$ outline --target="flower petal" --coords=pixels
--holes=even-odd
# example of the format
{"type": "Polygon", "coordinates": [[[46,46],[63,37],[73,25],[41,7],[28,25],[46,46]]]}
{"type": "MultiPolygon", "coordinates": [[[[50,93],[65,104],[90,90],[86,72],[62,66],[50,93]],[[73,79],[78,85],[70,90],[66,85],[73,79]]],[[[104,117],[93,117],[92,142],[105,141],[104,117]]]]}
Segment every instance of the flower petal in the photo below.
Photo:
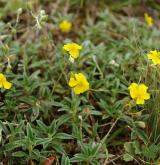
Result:
{"type": "Polygon", "coordinates": [[[138,85],[137,83],[133,83],[127,88],[130,89],[134,89],[139,86],[138,85]]]}
{"type": "Polygon", "coordinates": [[[0,74],[0,80],[3,81],[1,82],[6,81],[6,77],[1,73],[0,74]]]}
{"type": "Polygon", "coordinates": [[[77,48],[78,50],[82,49],[82,46],[81,46],[77,44],[74,45],[76,50],[77,48]]]}
{"type": "Polygon", "coordinates": [[[146,92],[148,88],[145,84],[140,84],[139,87],[140,90],[144,92],[146,92]]]}
{"type": "Polygon", "coordinates": [[[79,51],[76,49],[72,49],[74,50],[69,51],[70,55],[74,58],[80,57],[79,56],[79,51]]]}
{"type": "Polygon", "coordinates": [[[65,44],[63,47],[64,50],[69,51],[71,50],[71,43],[67,43],[69,44],[65,44]]]}
{"type": "Polygon", "coordinates": [[[75,86],[74,90],[75,94],[79,95],[80,93],[84,93],[83,92],[81,88],[82,87],[78,85],[76,86],[75,86]]]}
{"type": "Polygon", "coordinates": [[[138,91],[138,84],[134,83],[133,83],[127,88],[130,90],[130,94],[131,98],[135,99],[136,97],[137,99],[138,91]]]}
{"type": "Polygon", "coordinates": [[[12,85],[10,82],[6,81],[2,83],[4,84],[3,85],[5,89],[10,89],[12,85]]]}
{"type": "Polygon", "coordinates": [[[136,100],[136,104],[144,104],[144,99],[142,98],[137,98],[136,100]]]}
{"type": "Polygon", "coordinates": [[[153,54],[149,53],[147,55],[148,59],[151,59],[155,56],[153,54]]]}
{"type": "Polygon", "coordinates": [[[65,33],[69,32],[71,30],[72,24],[69,22],[65,20],[63,21],[59,24],[59,26],[60,30],[65,33]]]}
{"type": "Polygon", "coordinates": [[[76,86],[78,82],[74,79],[76,78],[71,77],[69,81],[69,86],[72,87],[76,86]]]}
{"type": "Polygon", "coordinates": [[[149,93],[145,93],[144,96],[145,101],[146,100],[150,99],[150,94],[149,93]]]}
{"type": "Polygon", "coordinates": [[[0,82],[0,88],[4,87],[3,86],[3,84],[1,80],[0,82]]]}

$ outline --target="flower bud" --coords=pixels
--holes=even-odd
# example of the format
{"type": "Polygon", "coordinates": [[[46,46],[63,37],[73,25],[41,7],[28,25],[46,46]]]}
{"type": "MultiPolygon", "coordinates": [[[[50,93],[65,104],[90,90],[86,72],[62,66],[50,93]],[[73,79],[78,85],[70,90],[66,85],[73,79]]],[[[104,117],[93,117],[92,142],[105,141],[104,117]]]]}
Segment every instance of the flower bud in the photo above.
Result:
{"type": "Polygon", "coordinates": [[[70,55],[69,60],[71,63],[74,63],[74,57],[73,59],[70,55]]]}
{"type": "Polygon", "coordinates": [[[139,127],[144,129],[146,126],[145,122],[141,121],[137,121],[136,123],[138,127],[139,125],[139,127]]]}
{"type": "Polygon", "coordinates": [[[40,14],[41,16],[45,15],[45,10],[40,10],[40,14]]]}
{"type": "Polygon", "coordinates": [[[22,8],[19,8],[17,11],[18,14],[22,14],[22,8]]]}
{"type": "Polygon", "coordinates": [[[78,117],[82,122],[82,116],[80,115],[78,117]]]}

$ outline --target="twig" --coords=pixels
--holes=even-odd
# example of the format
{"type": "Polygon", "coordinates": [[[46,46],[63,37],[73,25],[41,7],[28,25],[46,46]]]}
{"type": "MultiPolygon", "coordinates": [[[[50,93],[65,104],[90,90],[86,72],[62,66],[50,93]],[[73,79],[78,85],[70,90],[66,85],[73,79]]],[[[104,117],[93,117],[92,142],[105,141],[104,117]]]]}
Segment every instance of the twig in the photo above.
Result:
{"type": "Polygon", "coordinates": [[[98,154],[97,153],[105,142],[110,133],[115,125],[119,119],[120,118],[117,118],[111,127],[108,132],[103,138],[100,143],[97,149],[97,150],[94,155],[98,154]]]}

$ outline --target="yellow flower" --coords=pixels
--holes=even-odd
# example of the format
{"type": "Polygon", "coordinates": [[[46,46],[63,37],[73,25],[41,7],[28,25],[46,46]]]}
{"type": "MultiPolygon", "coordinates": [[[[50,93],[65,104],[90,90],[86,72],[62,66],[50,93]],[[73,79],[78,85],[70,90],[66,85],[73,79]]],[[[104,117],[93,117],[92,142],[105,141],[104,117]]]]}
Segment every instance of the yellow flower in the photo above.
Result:
{"type": "Polygon", "coordinates": [[[71,29],[72,28],[72,24],[66,20],[63,20],[59,25],[60,30],[64,33],[68,33],[71,29]]]}
{"type": "Polygon", "coordinates": [[[147,54],[148,59],[151,59],[152,61],[155,65],[160,64],[160,52],[156,50],[152,51],[149,51],[151,52],[147,54]]]}
{"type": "Polygon", "coordinates": [[[68,51],[71,57],[75,58],[79,57],[79,50],[82,49],[82,46],[79,45],[75,43],[69,43],[63,46],[64,51],[65,50],[68,51]]]}
{"type": "Polygon", "coordinates": [[[136,102],[136,104],[144,104],[144,101],[150,99],[150,94],[148,93],[147,92],[148,87],[146,85],[142,84],[133,83],[127,88],[130,90],[130,94],[131,98],[133,98],[136,102]]]}
{"type": "Polygon", "coordinates": [[[70,87],[74,88],[74,90],[75,94],[80,95],[78,94],[83,93],[89,89],[89,84],[85,76],[81,73],[76,73],[78,74],[74,74],[70,77],[69,84],[70,87]]]}
{"type": "Polygon", "coordinates": [[[5,76],[1,73],[0,74],[0,88],[4,87],[6,89],[10,89],[12,85],[11,83],[7,81],[5,76]]]}
{"type": "Polygon", "coordinates": [[[153,18],[146,13],[144,15],[146,22],[149,26],[153,26],[153,18]]]}

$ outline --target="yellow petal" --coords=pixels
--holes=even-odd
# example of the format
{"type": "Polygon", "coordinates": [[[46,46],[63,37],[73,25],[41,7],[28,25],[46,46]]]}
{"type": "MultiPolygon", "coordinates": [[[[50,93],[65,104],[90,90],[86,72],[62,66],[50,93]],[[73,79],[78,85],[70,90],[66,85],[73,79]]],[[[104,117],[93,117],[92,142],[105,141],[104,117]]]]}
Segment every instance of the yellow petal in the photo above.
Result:
{"type": "Polygon", "coordinates": [[[3,81],[1,82],[6,81],[6,77],[1,73],[0,74],[0,81],[3,81]]]}
{"type": "Polygon", "coordinates": [[[150,99],[150,94],[149,93],[145,93],[144,96],[145,101],[146,100],[150,99]]]}
{"type": "Polygon", "coordinates": [[[70,44],[65,44],[63,47],[64,50],[69,51],[70,51],[70,44]]]}
{"type": "Polygon", "coordinates": [[[74,90],[75,94],[79,95],[79,94],[84,92],[88,90],[89,88],[89,84],[85,76],[81,73],[76,73],[78,74],[74,74],[74,78],[72,77],[71,77],[69,85],[72,87],[74,87],[74,90]]]}
{"type": "Polygon", "coordinates": [[[144,14],[145,18],[146,21],[149,26],[153,26],[153,18],[146,13],[144,14]]]}
{"type": "Polygon", "coordinates": [[[74,79],[76,78],[71,77],[69,81],[69,86],[72,87],[76,86],[78,82],[74,79]]]}
{"type": "Polygon", "coordinates": [[[137,97],[138,93],[138,84],[134,83],[133,83],[127,88],[130,90],[130,94],[131,98],[135,99],[137,97]]]}
{"type": "Polygon", "coordinates": [[[147,91],[148,87],[144,84],[140,84],[139,86],[139,90],[145,92],[147,91]]]}
{"type": "Polygon", "coordinates": [[[89,83],[87,81],[83,83],[82,93],[83,92],[84,92],[88,90],[89,90],[89,83]]]}
{"type": "Polygon", "coordinates": [[[138,91],[136,90],[130,90],[130,94],[131,98],[135,99],[135,97],[136,99],[138,95],[138,91]]]}
{"type": "Polygon", "coordinates": [[[74,90],[75,94],[79,95],[80,93],[84,93],[83,92],[80,86],[76,85],[78,86],[75,86],[74,90]]]}
{"type": "Polygon", "coordinates": [[[152,59],[154,56],[155,55],[151,54],[148,53],[147,55],[148,59],[152,59]]]}
{"type": "Polygon", "coordinates": [[[160,64],[160,59],[158,58],[153,58],[152,61],[155,65],[160,64]]]}
{"type": "Polygon", "coordinates": [[[59,26],[60,30],[65,33],[67,33],[71,30],[72,24],[69,22],[65,20],[61,22],[59,26]]]}
{"type": "Polygon", "coordinates": [[[75,76],[76,80],[81,81],[86,81],[86,77],[81,73],[77,73],[79,74],[75,74],[75,76]]]}
{"type": "Polygon", "coordinates": [[[74,87],[74,92],[77,94],[83,93],[87,91],[89,88],[89,83],[87,82],[88,83],[85,82],[81,84],[74,87]]]}
{"type": "Polygon", "coordinates": [[[82,49],[82,46],[81,46],[77,44],[74,45],[75,49],[79,49],[78,50],[82,49]]]}
{"type": "Polygon", "coordinates": [[[1,80],[0,82],[0,88],[4,87],[3,86],[3,84],[1,80]]]}
{"type": "Polygon", "coordinates": [[[63,47],[64,50],[69,51],[74,51],[72,52],[80,50],[82,47],[79,45],[75,43],[67,43],[69,44],[65,44],[63,47]]]}
{"type": "Polygon", "coordinates": [[[137,98],[136,100],[136,104],[144,104],[144,99],[142,98],[137,98]]]}
{"type": "Polygon", "coordinates": [[[130,89],[134,89],[138,87],[138,84],[137,83],[133,83],[127,88],[130,89]]]}
{"type": "Polygon", "coordinates": [[[70,55],[74,58],[80,57],[79,56],[79,51],[75,49],[74,49],[70,51],[69,50],[70,55]]]}
{"type": "Polygon", "coordinates": [[[147,54],[148,59],[151,59],[152,61],[155,65],[160,64],[160,52],[159,52],[156,50],[152,51],[149,51],[151,52],[147,54]]]}
{"type": "Polygon", "coordinates": [[[4,84],[3,85],[5,89],[10,89],[12,85],[10,82],[6,81],[2,83],[4,84]]]}

